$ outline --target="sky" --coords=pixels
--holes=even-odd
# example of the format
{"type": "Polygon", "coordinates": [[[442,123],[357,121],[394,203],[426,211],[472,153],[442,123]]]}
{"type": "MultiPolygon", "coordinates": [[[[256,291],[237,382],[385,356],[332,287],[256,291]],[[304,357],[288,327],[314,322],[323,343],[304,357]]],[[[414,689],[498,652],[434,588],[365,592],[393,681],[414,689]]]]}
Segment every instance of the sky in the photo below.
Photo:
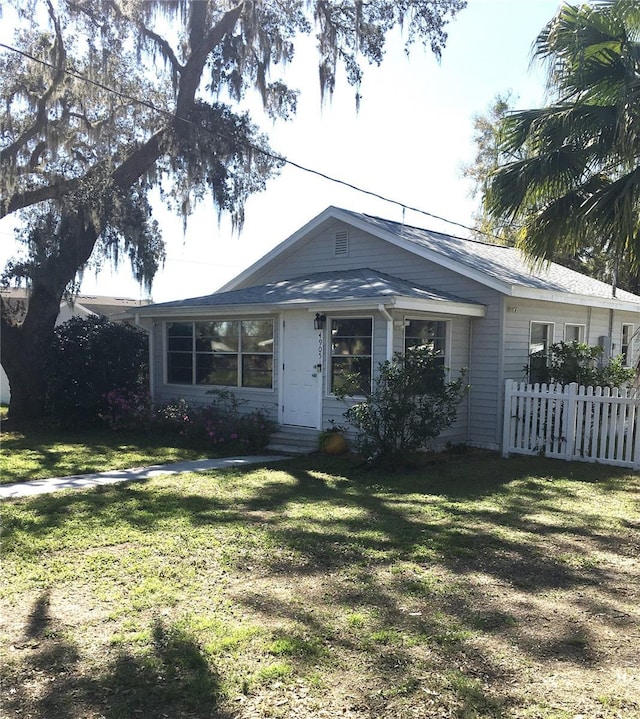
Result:
{"type": "MultiPolygon", "coordinates": [[[[269,136],[272,149],[296,163],[399,203],[387,202],[288,165],[263,191],[248,200],[244,228],[235,233],[226,217],[219,222],[214,206],[204,201],[190,218],[185,234],[181,219],[169,213],[158,203],[154,209],[167,246],[167,260],[155,279],[150,297],[159,302],[210,294],[241,272],[330,205],[461,236],[471,234],[458,225],[471,226],[479,200],[470,198],[471,183],[462,177],[462,167],[474,161],[473,117],[487,112],[496,96],[511,91],[518,108],[544,105],[544,69],[531,66],[531,46],[539,32],[558,10],[558,0],[468,0],[468,6],[447,26],[448,40],[440,61],[416,43],[407,59],[399,32],[391,40],[382,66],[365,68],[360,109],[356,111],[353,88],[339,81],[332,100],[321,105],[315,56],[303,49],[294,63],[283,71],[283,80],[301,90],[296,118],[289,122],[265,120],[259,123],[269,136]],[[459,224],[449,224],[436,219],[434,215],[459,224]],[[419,208],[425,215],[401,206],[419,208]]],[[[80,293],[137,298],[147,298],[124,262],[116,273],[107,267],[98,274],[86,271],[80,293]]],[[[0,264],[15,253],[9,219],[0,222],[0,264]]]]}

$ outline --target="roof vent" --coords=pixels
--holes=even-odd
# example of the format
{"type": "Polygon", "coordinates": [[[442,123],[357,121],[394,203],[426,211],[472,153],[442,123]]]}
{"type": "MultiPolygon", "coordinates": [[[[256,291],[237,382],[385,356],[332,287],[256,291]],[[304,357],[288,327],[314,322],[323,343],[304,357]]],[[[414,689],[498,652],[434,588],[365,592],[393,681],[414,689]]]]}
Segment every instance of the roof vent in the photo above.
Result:
{"type": "Polygon", "coordinates": [[[335,237],[335,241],[334,256],[341,256],[348,255],[349,251],[349,239],[348,230],[344,230],[336,232],[335,237]]]}

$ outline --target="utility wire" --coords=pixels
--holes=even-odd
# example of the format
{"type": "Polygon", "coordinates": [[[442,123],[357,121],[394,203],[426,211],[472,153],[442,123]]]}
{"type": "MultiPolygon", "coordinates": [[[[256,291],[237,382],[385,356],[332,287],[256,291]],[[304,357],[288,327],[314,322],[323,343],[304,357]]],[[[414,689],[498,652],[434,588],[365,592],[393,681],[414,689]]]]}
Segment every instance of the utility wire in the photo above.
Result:
{"type": "MultiPolygon", "coordinates": [[[[353,190],[360,193],[394,205],[402,209],[404,225],[404,212],[408,210],[489,238],[504,243],[504,239],[493,234],[438,215],[394,199],[373,191],[365,189],[347,181],[298,163],[282,155],[271,152],[249,142],[246,147],[273,160],[290,166],[299,170],[353,190]]],[[[173,121],[177,120],[191,125],[216,137],[228,139],[224,134],[195,124],[192,120],[178,116],[148,101],[135,97],[71,70],[64,68],[64,73],[78,80],[92,85],[133,103],[138,104],[167,117],[173,121]]],[[[56,66],[15,47],[0,42],[0,47],[15,53],[51,69],[58,70],[56,66]]]]}

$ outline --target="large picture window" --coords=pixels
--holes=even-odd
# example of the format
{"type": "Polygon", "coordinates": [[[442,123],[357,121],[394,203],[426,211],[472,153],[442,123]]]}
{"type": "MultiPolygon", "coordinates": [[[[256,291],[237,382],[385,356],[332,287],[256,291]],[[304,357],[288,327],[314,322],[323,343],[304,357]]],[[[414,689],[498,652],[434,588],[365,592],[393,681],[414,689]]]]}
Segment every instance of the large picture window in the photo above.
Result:
{"type": "Polygon", "coordinates": [[[354,394],[370,392],[371,387],[372,361],[372,330],[373,324],[371,318],[345,318],[332,320],[331,339],[331,391],[346,386],[349,392],[354,394]],[[356,383],[350,381],[349,376],[355,374],[359,375],[356,383]]]}
{"type": "Polygon", "coordinates": [[[204,322],[176,322],[167,324],[167,382],[173,384],[194,384],[198,385],[265,388],[271,389],[273,385],[273,320],[220,320],[204,322]]]}

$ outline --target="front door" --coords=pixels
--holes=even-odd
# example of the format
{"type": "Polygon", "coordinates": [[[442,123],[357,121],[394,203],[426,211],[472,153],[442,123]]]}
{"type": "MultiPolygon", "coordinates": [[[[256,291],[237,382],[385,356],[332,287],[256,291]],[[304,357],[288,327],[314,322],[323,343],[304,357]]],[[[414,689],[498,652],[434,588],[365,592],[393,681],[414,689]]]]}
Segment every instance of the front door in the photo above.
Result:
{"type": "Polygon", "coordinates": [[[282,420],[283,424],[319,428],[320,423],[322,380],[323,331],[313,329],[313,315],[306,311],[286,312],[283,333],[283,404],[282,420]]]}

